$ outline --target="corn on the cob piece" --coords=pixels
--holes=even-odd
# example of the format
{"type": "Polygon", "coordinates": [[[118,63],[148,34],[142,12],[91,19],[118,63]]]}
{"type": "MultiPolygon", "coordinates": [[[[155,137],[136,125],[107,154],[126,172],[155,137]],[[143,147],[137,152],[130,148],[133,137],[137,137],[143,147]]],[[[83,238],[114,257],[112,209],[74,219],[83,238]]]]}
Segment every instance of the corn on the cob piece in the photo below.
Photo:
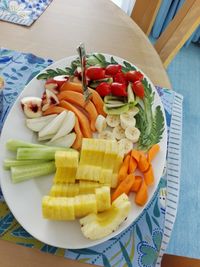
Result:
{"type": "Polygon", "coordinates": [[[74,198],[53,197],[49,196],[44,196],[42,202],[42,207],[43,217],[47,219],[56,220],[74,220],[75,218],[74,202],[74,198]]]}
{"type": "Polygon", "coordinates": [[[107,186],[102,186],[104,187],[96,188],[95,191],[96,198],[97,204],[97,208],[98,212],[104,211],[110,208],[111,207],[111,203],[110,188],[107,186]]]}

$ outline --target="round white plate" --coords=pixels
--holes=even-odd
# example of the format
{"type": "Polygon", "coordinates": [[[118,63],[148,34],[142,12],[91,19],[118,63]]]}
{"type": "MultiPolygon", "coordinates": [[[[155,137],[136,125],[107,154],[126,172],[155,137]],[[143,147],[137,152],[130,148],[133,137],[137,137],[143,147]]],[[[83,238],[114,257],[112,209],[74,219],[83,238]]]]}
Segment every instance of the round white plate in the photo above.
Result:
{"type": "MultiPolygon", "coordinates": [[[[44,89],[43,85],[45,81],[37,80],[35,77],[25,88],[14,104],[7,118],[3,128],[0,143],[0,177],[1,187],[6,201],[12,213],[24,229],[37,239],[47,244],[61,248],[72,249],[84,248],[96,245],[117,235],[129,226],[142,212],[151,199],[156,189],[163,171],[166,157],[167,143],[167,133],[166,122],[162,140],[160,143],[160,152],[153,162],[153,166],[155,177],[155,184],[149,190],[149,194],[148,203],[141,208],[134,203],[133,196],[130,196],[132,207],[131,211],[126,221],[114,232],[108,236],[100,240],[94,241],[89,240],[84,237],[81,231],[80,225],[78,220],[71,222],[48,221],[42,217],[42,211],[41,207],[42,197],[48,193],[52,183],[52,176],[32,179],[18,184],[12,184],[10,176],[10,172],[3,169],[3,160],[14,155],[7,151],[5,144],[8,139],[19,139],[30,142],[36,142],[35,136],[25,125],[25,118],[20,105],[20,99],[25,96],[37,96],[41,97],[44,89]]],[[[71,61],[77,56],[72,56],[56,62],[47,68],[57,68],[63,68],[70,65],[71,61]]],[[[151,85],[155,95],[154,108],[158,105],[160,105],[165,118],[165,113],[160,99],[154,86],[146,75],[144,75],[151,85]]],[[[113,56],[120,64],[123,64],[123,59],[113,56]]],[[[111,56],[104,54],[107,59],[109,60],[111,56]]]]}

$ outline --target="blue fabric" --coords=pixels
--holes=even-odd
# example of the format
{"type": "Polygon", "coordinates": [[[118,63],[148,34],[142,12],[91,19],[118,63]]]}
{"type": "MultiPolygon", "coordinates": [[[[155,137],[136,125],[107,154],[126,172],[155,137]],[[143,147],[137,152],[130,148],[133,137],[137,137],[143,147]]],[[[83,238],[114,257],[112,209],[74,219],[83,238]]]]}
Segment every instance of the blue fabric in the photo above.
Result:
{"type": "MultiPolygon", "coordinates": [[[[174,17],[185,1],[186,0],[163,0],[160,8],[153,26],[152,30],[152,34],[153,38],[159,38],[159,37],[174,17]]],[[[187,46],[192,42],[200,42],[200,26],[196,31],[194,35],[186,42],[186,46],[187,46]]]]}
{"type": "Polygon", "coordinates": [[[177,217],[172,235],[167,252],[167,253],[194,258],[200,258],[200,241],[199,237],[200,231],[200,203],[199,199],[200,195],[200,181],[199,177],[200,169],[200,143],[199,139],[200,127],[200,92],[199,88],[200,82],[200,76],[199,72],[200,68],[200,53],[198,45],[191,44],[188,48],[183,48],[176,56],[170,65],[167,71],[171,81],[173,88],[184,96],[183,134],[182,151],[182,168],[180,190],[179,206],[178,210],[177,217]]]}
{"type": "MultiPolygon", "coordinates": [[[[173,183],[171,187],[176,191],[176,201],[173,200],[173,209],[176,211],[179,188],[178,184],[179,178],[179,174],[176,178],[178,181],[173,180],[173,176],[165,169],[157,190],[148,206],[135,222],[123,232],[119,235],[107,241],[102,244],[88,249],[72,250],[66,250],[65,257],[78,260],[89,263],[104,266],[118,266],[153,267],[157,261],[160,266],[159,255],[162,256],[161,252],[163,253],[170,237],[171,232],[166,233],[165,225],[168,218],[165,211],[168,207],[170,201],[172,201],[170,197],[169,180],[173,183]]],[[[27,83],[45,67],[52,63],[52,61],[41,58],[29,53],[22,53],[5,49],[0,49],[0,75],[5,79],[5,83],[3,103],[3,110],[0,122],[0,129],[10,109],[16,98],[27,83]]],[[[170,134],[170,127],[174,121],[175,126],[181,133],[181,123],[177,123],[177,118],[173,119],[174,116],[181,116],[182,97],[171,91],[165,89],[157,88],[165,109],[167,125],[169,134],[168,147],[179,139],[178,148],[180,149],[181,143],[181,139],[180,135],[170,134]],[[175,98],[179,105],[179,109],[175,103],[175,98]]],[[[174,169],[179,172],[180,166],[180,155],[169,150],[168,152],[167,167],[172,159],[174,169]]],[[[6,217],[0,218],[0,225],[4,225],[4,233],[7,227],[13,222],[14,218],[11,212],[6,217]]],[[[174,211],[170,226],[172,230],[176,213],[174,211]]],[[[24,238],[33,238],[22,229],[24,238]]],[[[4,201],[1,191],[0,193],[0,200],[4,201]]],[[[29,245],[27,241],[21,244],[29,245]]],[[[53,251],[52,253],[57,252],[55,247],[53,251]]],[[[30,248],[34,245],[30,243],[30,248]]]]}
{"type": "Polygon", "coordinates": [[[29,26],[42,14],[47,7],[52,1],[53,0],[5,0],[1,0],[0,3],[0,20],[3,20],[18,24],[29,26]]]}

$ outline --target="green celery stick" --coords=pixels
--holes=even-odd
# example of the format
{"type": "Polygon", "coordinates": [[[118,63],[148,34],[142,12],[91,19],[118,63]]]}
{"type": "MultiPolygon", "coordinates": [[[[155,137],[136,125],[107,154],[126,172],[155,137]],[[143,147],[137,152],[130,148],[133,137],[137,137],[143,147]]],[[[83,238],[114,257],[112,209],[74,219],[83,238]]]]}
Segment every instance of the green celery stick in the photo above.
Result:
{"type": "Polygon", "coordinates": [[[55,165],[56,164],[52,161],[49,162],[37,164],[33,164],[24,166],[19,166],[11,167],[11,174],[12,182],[15,183],[21,182],[25,180],[42,176],[50,174],[55,172],[56,168],[55,165]]]}
{"type": "Polygon", "coordinates": [[[9,159],[5,159],[4,162],[3,167],[4,165],[4,169],[8,170],[12,167],[17,166],[21,166],[33,164],[37,164],[39,163],[46,162],[46,160],[21,160],[9,159]]]}
{"type": "Polygon", "coordinates": [[[17,160],[31,160],[35,159],[48,160],[54,160],[55,158],[55,152],[58,151],[67,151],[72,150],[69,148],[48,147],[46,148],[18,148],[17,153],[17,160]]]}
{"type": "Polygon", "coordinates": [[[17,151],[18,148],[28,147],[31,148],[46,147],[46,146],[38,144],[28,143],[30,142],[25,142],[20,140],[14,139],[9,139],[6,144],[6,148],[10,151],[15,151],[13,152],[17,151]]]}

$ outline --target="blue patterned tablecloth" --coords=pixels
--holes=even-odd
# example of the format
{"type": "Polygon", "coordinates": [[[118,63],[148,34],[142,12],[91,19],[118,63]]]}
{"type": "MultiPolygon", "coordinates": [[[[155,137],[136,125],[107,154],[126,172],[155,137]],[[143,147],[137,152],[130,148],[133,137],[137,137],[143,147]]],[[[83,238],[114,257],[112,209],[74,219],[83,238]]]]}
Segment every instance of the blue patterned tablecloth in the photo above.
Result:
{"type": "Polygon", "coordinates": [[[8,21],[14,23],[29,26],[41,15],[52,1],[53,0],[0,0],[0,20],[8,21]]]}
{"type": "MultiPolygon", "coordinates": [[[[69,250],[65,250],[63,255],[67,258],[74,259],[84,262],[103,266],[112,267],[124,266],[145,267],[160,266],[160,261],[169,241],[176,215],[178,201],[181,157],[182,110],[182,96],[172,91],[157,87],[158,92],[160,96],[165,109],[168,131],[168,149],[166,165],[157,190],[148,206],[132,225],[119,235],[99,245],[87,249],[69,250]]],[[[3,98],[3,111],[0,118],[0,129],[1,129],[9,111],[16,98],[23,89],[26,84],[45,67],[52,63],[52,60],[41,58],[29,53],[22,53],[5,49],[0,49],[0,74],[5,80],[5,86],[3,98]]],[[[27,246],[34,247],[34,238],[29,235],[22,227],[18,226],[17,230],[10,230],[10,235],[20,237],[20,242],[16,242],[27,246]]],[[[13,223],[14,218],[9,210],[6,214],[0,212],[0,234],[3,239],[5,233],[13,223]]],[[[43,244],[40,249],[56,255],[57,249],[43,244]]],[[[1,193],[1,203],[5,203],[1,193]]]]}

